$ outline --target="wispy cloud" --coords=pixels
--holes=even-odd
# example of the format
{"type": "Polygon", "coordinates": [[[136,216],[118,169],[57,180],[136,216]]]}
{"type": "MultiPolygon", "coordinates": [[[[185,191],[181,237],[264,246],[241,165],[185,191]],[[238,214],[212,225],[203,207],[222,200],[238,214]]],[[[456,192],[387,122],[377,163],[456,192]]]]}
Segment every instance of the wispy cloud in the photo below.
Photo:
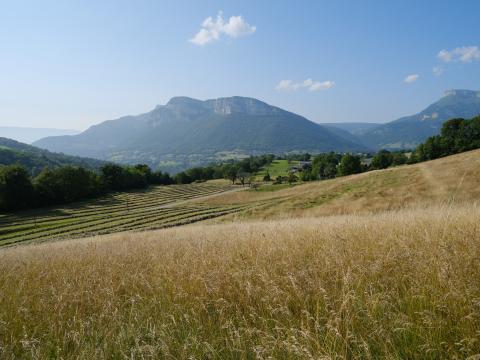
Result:
{"type": "Polygon", "coordinates": [[[418,74],[412,74],[405,77],[404,81],[405,83],[410,84],[416,82],[418,80],[419,76],[418,74]]]}
{"type": "Polygon", "coordinates": [[[434,76],[438,77],[442,75],[444,73],[444,69],[440,66],[436,66],[434,67],[433,67],[432,71],[434,76]]]}
{"type": "Polygon", "coordinates": [[[454,49],[450,50],[443,49],[436,55],[440,60],[446,63],[452,62],[456,62],[469,63],[473,61],[480,61],[480,48],[477,46],[464,46],[462,47],[458,47],[454,49]]]}
{"type": "Polygon", "coordinates": [[[313,91],[326,90],[331,88],[335,86],[335,82],[330,80],[325,81],[321,82],[317,81],[313,81],[313,80],[309,78],[301,82],[295,82],[291,80],[282,80],[276,85],[275,89],[279,91],[295,91],[301,89],[306,89],[309,91],[313,91]]]}
{"type": "Polygon", "coordinates": [[[221,37],[224,36],[232,38],[236,38],[253,34],[256,30],[256,26],[253,26],[247,23],[242,16],[232,16],[226,21],[224,20],[222,11],[218,13],[216,19],[209,17],[204,20],[201,26],[201,28],[194,37],[189,40],[191,42],[196,45],[203,46],[211,42],[220,40],[221,37]]]}

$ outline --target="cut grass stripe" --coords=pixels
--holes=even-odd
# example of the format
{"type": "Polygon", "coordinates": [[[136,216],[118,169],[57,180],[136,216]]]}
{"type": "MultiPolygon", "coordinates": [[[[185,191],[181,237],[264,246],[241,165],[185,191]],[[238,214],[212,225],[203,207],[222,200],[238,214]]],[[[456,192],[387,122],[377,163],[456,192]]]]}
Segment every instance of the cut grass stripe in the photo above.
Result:
{"type": "Polygon", "coordinates": [[[220,216],[244,209],[246,206],[234,206],[212,207],[198,202],[190,204],[186,201],[224,192],[234,188],[227,185],[191,184],[187,185],[157,186],[146,190],[112,194],[103,198],[89,201],[85,201],[58,208],[37,209],[15,214],[0,215],[0,245],[37,241],[69,237],[79,237],[124,231],[150,229],[174,226],[220,216]]]}

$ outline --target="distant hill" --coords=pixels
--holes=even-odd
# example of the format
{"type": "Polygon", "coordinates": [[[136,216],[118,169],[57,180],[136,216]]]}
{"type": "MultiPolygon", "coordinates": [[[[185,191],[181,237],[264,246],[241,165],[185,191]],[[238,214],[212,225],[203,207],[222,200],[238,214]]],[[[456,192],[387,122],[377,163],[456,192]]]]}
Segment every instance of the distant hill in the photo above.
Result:
{"type": "MultiPolygon", "coordinates": [[[[365,131],[368,127],[361,127],[355,128],[354,126],[350,128],[349,124],[354,124],[352,123],[337,123],[339,124],[327,123],[329,124],[322,123],[321,125],[325,127],[338,136],[348,141],[356,143],[362,143],[355,133],[358,131],[365,131]]],[[[380,124],[374,124],[377,126],[380,124]]]]}
{"type": "Polygon", "coordinates": [[[36,175],[45,167],[55,168],[60,166],[69,165],[80,166],[91,169],[97,169],[105,163],[104,161],[94,159],[71,156],[55,153],[45,150],[10,139],[0,137],[0,165],[20,164],[24,166],[32,175],[36,175]]]}
{"type": "Polygon", "coordinates": [[[39,128],[17,127],[8,127],[0,126],[0,137],[9,138],[21,142],[25,143],[30,144],[42,138],[50,136],[75,135],[80,133],[80,131],[74,130],[65,129],[45,128],[39,128]]]}
{"type": "Polygon", "coordinates": [[[452,90],[445,92],[444,97],[429,106],[424,110],[414,115],[405,117],[399,119],[356,134],[365,145],[375,149],[383,148],[392,149],[413,148],[430,136],[438,134],[442,126],[445,121],[453,118],[472,118],[480,114],[480,91],[462,90],[452,90]]]}
{"type": "Polygon", "coordinates": [[[298,151],[320,152],[329,151],[366,151],[366,147],[357,141],[340,136],[334,132],[303,117],[270,105],[253,98],[233,97],[202,101],[185,97],[174,97],[165,106],[158,106],[150,112],[136,116],[128,116],[104,122],[90,128],[81,134],[72,136],[48,137],[33,143],[37,146],[58,152],[75,155],[92,157],[126,163],[145,163],[153,167],[173,172],[205,163],[248,154],[293,152],[298,151]]]}
{"type": "Polygon", "coordinates": [[[361,134],[369,130],[379,126],[383,124],[378,123],[364,122],[342,122],[340,123],[321,123],[322,126],[326,126],[332,128],[332,127],[341,129],[355,135],[361,134]]]}

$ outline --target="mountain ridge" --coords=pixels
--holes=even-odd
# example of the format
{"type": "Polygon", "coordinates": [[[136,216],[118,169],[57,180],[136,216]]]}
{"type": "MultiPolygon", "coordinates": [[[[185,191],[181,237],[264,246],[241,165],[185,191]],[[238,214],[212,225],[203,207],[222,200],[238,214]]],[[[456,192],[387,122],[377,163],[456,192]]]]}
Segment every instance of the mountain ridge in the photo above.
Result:
{"type": "Polygon", "coordinates": [[[446,90],[443,97],[428,106],[423,110],[413,115],[403,117],[367,130],[356,135],[365,145],[374,149],[400,149],[413,148],[431,136],[438,134],[442,126],[445,121],[454,118],[472,118],[480,114],[480,91],[460,89],[446,90]]]}
{"type": "Polygon", "coordinates": [[[95,159],[73,156],[52,152],[8,138],[0,137],[0,165],[6,165],[19,164],[23,166],[33,175],[37,175],[44,167],[55,168],[68,165],[83,167],[94,170],[98,169],[107,162],[95,159]]]}
{"type": "Polygon", "coordinates": [[[0,126],[0,137],[8,138],[24,143],[30,144],[45,137],[50,136],[75,135],[80,133],[80,131],[71,129],[44,128],[23,127],[13,126],[0,126]]]}
{"type": "Polygon", "coordinates": [[[164,105],[157,105],[152,111],[135,116],[128,116],[106,121],[91,127],[79,135],[64,137],[51,137],[36,141],[34,145],[54,151],[75,155],[86,156],[126,163],[144,162],[155,168],[173,172],[189,167],[220,160],[219,153],[227,153],[240,156],[254,155],[261,153],[281,153],[297,151],[319,152],[328,151],[368,151],[367,147],[357,142],[342,137],[325,127],[296,114],[253,98],[236,96],[202,101],[186,97],[174,97],[164,105]]]}

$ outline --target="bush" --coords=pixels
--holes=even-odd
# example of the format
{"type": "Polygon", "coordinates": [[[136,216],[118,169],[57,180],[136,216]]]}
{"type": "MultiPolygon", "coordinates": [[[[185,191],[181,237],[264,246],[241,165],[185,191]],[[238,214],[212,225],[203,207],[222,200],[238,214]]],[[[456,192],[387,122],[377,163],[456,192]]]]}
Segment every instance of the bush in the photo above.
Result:
{"type": "Polygon", "coordinates": [[[271,178],[269,172],[267,171],[263,178],[263,181],[266,182],[270,182],[271,180],[271,178]]]}
{"type": "Polygon", "coordinates": [[[284,180],[282,176],[277,176],[274,182],[272,183],[275,184],[282,184],[284,180]]]}

